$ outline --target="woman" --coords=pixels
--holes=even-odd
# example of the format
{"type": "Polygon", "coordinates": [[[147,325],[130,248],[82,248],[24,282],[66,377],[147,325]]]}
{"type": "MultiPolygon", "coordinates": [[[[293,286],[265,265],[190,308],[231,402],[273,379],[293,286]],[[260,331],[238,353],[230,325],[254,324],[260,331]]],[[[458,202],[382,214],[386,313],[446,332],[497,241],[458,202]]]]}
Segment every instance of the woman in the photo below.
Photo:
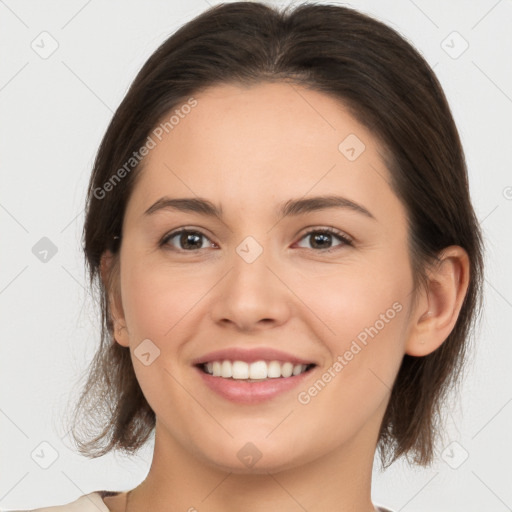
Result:
{"type": "Polygon", "coordinates": [[[96,491],[58,510],[163,511],[387,511],[371,501],[372,464],[377,449],[385,468],[402,455],[425,467],[432,462],[438,433],[435,429],[445,394],[457,380],[480,299],[483,266],[481,236],[470,198],[464,156],[459,136],[439,81],[419,53],[391,28],[350,8],[332,5],[301,5],[281,11],[260,3],[239,2],[213,7],[181,28],[158,48],[141,70],[115,114],[101,144],[89,184],[83,244],[92,280],[102,291],[102,339],[76,412],[75,437],[80,453],[94,458],[115,450],[134,453],[155,433],[154,459],[146,479],[134,489],[121,492],[96,491]],[[79,429],[99,422],[102,426],[95,437],[86,437],[79,429]]]}

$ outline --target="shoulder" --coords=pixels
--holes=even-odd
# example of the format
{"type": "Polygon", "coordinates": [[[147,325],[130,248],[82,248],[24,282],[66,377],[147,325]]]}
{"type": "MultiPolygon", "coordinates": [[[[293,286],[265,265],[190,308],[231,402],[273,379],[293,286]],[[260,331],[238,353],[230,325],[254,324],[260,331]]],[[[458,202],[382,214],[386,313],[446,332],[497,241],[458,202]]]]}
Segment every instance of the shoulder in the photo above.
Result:
{"type": "Polygon", "coordinates": [[[95,491],[88,494],[83,495],[74,501],[59,505],[27,510],[7,510],[1,509],[0,512],[109,512],[109,510],[106,506],[102,498],[109,495],[116,494],[108,491],[95,491]]]}

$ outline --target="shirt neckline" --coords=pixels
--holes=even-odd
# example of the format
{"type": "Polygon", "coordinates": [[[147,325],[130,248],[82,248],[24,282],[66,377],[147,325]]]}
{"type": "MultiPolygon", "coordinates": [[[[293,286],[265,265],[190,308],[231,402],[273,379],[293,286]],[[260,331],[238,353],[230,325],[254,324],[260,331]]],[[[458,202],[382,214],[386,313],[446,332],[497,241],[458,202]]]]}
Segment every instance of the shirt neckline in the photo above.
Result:
{"type": "MultiPolygon", "coordinates": [[[[99,490],[90,494],[97,494],[100,499],[101,512],[110,512],[110,510],[107,506],[103,500],[104,497],[108,497],[115,496],[129,492],[130,491],[118,491],[99,490]]],[[[392,512],[391,510],[385,507],[374,504],[375,512],[392,512]]]]}

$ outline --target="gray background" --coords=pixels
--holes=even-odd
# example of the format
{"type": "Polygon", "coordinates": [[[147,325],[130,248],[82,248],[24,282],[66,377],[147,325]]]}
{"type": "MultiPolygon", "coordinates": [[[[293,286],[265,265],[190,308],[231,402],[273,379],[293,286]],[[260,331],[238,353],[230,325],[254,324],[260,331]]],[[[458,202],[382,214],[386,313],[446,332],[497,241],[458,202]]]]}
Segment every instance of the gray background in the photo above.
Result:
{"type": "MultiPolygon", "coordinates": [[[[141,65],[164,39],[185,22],[217,2],[212,0],[122,1],[77,0],[39,2],[0,0],[0,44],[3,51],[0,69],[0,169],[2,186],[0,190],[1,261],[0,270],[1,345],[0,370],[0,508],[31,508],[67,503],[86,493],[101,489],[128,490],[145,478],[151,461],[152,443],[131,461],[115,454],[91,461],[72,452],[63,415],[67,404],[79,391],[78,377],[92,357],[98,342],[98,313],[89,294],[80,246],[85,192],[96,149],[112,115],[141,65]],[[46,236],[56,248],[41,261],[46,236]],[[48,56],[53,44],[59,47],[48,56]]],[[[511,340],[508,321],[512,313],[511,269],[512,177],[511,173],[512,117],[512,4],[511,0],[451,1],[402,0],[392,1],[347,1],[343,3],[375,16],[395,28],[423,54],[437,74],[449,100],[467,156],[473,202],[485,235],[487,272],[485,286],[485,313],[473,344],[460,399],[454,396],[444,443],[432,468],[418,470],[400,462],[381,475],[376,461],[373,484],[373,501],[403,512],[475,512],[512,510],[511,436],[512,414],[511,340]]]]}

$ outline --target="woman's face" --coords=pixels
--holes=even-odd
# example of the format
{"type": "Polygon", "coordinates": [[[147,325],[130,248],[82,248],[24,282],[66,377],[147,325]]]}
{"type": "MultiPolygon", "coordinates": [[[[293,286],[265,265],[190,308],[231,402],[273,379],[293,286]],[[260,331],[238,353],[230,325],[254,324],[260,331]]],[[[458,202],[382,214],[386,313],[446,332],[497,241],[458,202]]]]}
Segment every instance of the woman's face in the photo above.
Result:
{"type": "Polygon", "coordinates": [[[125,213],[120,260],[120,296],[124,329],[115,331],[118,344],[130,347],[135,371],[144,395],[157,416],[157,442],[171,453],[181,450],[208,464],[238,473],[290,468],[338,452],[349,460],[365,450],[373,455],[378,431],[406,346],[412,302],[412,274],[408,255],[406,211],[389,186],[390,176],[379,153],[377,141],[339,102],[321,93],[283,83],[265,84],[246,88],[223,84],[196,95],[196,105],[180,109],[171,123],[152,132],[149,152],[125,213]],[[293,363],[316,364],[303,374],[259,380],[267,372],[290,372],[290,365],[247,364],[261,360],[293,363]],[[207,202],[219,210],[219,216],[206,214],[207,209],[161,207],[166,200],[186,199],[207,202]],[[238,379],[207,375],[197,361],[241,360],[242,364],[209,364],[210,371],[234,370],[238,379]],[[338,204],[311,198],[340,196],[338,204]],[[247,368],[258,382],[245,381],[247,368]],[[228,354],[208,355],[219,350],[234,350],[228,354]],[[285,353],[259,352],[257,348],[285,353]]]}

